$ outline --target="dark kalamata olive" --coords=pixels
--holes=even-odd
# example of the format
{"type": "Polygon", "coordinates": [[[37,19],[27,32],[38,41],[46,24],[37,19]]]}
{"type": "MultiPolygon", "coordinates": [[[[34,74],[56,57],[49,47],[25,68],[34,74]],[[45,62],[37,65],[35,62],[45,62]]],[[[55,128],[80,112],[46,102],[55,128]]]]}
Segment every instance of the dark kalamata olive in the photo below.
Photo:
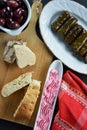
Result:
{"type": "Polygon", "coordinates": [[[13,0],[8,0],[7,3],[7,5],[11,7],[12,8],[17,8],[19,5],[17,1],[13,0]]]}
{"type": "Polygon", "coordinates": [[[10,16],[10,12],[5,8],[3,8],[2,11],[2,17],[5,18],[10,16]]]}
{"type": "Polygon", "coordinates": [[[24,17],[21,23],[21,25],[25,23],[26,19],[25,17],[24,17]]]}
{"type": "Polygon", "coordinates": [[[22,9],[22,12],[23,16],[27,17],[27,11],[24,9],[22,9]]]}
{"type": "Polygon", "coordinates": [[[8,6],[6,8],[7,13],[8,11],[8,16],[11,17],[13,17],[13,13],[12,9],[8,6]]]}
{"type": "Polygon", "coordinates": [[[23,1],[21,0],[16,0],[17,3],[18,1],[19,7],[21,5],[23,1]]]}
{"type": "Polygon", "coordinates": [[[9,23],[8,26],[10,29],[16,29],[20,27],[20,24],[16,21],[11,21],[10,25],[9,23]]]}
{"type": "Polygon", "coordinates": [[[16,21],[20,24],[21,24],[23,20],[23,16],[18,17],[20,18],[15,18],[15,22],[16,21]]]}
{"type": "Polygon", "coordinates": [[[22,15],[22,13],[23,9],[21,7],[19,8],[18,9],[14,11],[14,16],[17,17],[21,17],[22,15]]]}
{"type": "Polygon", "coordinates": [[[6,15],[6,8],[4,8],[1,10],[2,16],[3,17],[7,16],[6,15]]]}
{"type": "Polygon", "coordinates": [[[11,17],[7,17],[9,18],[6,18],[6,23],[7,25],[11,23],[13,21],[11,17]]]}
{"type": "Polygon", "coordinates": [[[0,18],[0,26],[4,26],[5,24],[5,19],[4,18],[0,18]]]}

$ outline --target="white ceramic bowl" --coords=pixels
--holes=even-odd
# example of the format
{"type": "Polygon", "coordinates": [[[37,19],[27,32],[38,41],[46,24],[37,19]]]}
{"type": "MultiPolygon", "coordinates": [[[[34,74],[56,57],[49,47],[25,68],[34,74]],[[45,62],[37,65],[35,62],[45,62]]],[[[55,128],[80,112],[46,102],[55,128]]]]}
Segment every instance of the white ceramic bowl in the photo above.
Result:
{"type": "Polygon", "coordinates": [[[8,34],[13,36],[18,35],[25,29],[29,22],[31,17],[31,9],[30,4],[28,0],[23,0],[26,6],[28,11],[28,15],[26,20],[24,24],[22,25],[17,29],[10,29],[0,26],[0,30],[1,30],[6,33],[8,33],[8,34]]]}

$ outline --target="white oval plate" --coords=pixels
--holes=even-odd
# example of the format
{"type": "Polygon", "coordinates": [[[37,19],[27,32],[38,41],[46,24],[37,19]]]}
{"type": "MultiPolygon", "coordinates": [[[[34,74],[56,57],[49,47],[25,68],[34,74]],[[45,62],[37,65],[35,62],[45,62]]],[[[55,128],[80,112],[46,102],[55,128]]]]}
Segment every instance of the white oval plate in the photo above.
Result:
{"type": "Polygon", "coordinates": [[[81,24],[87,31],[87,20],[86,22],[87,14],[87,9],[83,6],[73,1],[69,0],[54,0],[49,2],[48,2],[47,6],[46,4],[42,11],[40,16],[39,23],[41,34],[44,41],[48,47],[57,58],[59,59],[67,66],[71,69],[75,71],[83,74],[87,74],[87,64],[83,62],[85,61],[80,61],[79,59],[72,55],[72,52],[68,49],[64,43],[64,42],[62,39],[61,41],[59,36],[54,34],[51,29],[51,24],[54,19],[64,10],[67,10],[71,12],[72,14],[73,15],[77,17],[78,19],[78,23],[81,24]]]}

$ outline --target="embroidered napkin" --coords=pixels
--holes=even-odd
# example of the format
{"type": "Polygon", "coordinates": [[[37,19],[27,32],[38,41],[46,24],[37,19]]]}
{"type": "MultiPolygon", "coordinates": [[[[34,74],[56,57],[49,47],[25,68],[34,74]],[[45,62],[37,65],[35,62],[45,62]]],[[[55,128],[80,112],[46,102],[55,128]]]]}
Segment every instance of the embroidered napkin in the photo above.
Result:
{"type": "Polygon", "coordinates": [[[87,86],[80,78],[70,71],[69,70],[64,74],[60,89],[58,97],[58,106],[59,104],[58,108],[59,108],[57,113],[55,117],[52,125],[52,129],[50,130],[87,130],[87,93],[86,95],[87,91],[87,86]]]}

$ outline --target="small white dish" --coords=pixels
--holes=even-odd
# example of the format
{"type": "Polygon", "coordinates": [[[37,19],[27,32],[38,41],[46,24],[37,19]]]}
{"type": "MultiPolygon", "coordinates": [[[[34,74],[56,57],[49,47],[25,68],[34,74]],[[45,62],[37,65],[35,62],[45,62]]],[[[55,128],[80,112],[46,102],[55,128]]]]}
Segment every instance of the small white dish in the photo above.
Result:
{"type": "Polygon", "coordinates": [[[68,0],[54,0],[49,2],[48,3],[43,9],[40,16],[39,22],[40,30],[42,37],[44,41],[47,46],[57,58],[61,60],[63,63],[71,69],[75,71],[83,74],[87,74],[87,64],[75,57],[72,53],[66,46],[63,40],[61,40],[59,36],[54,34],[51,29],[51,25],[52,21],[58,17],[63,10],[67,10],[71,12],[75,17],[77,17],[79,25],[80,23],[87,31],[87,18],[86,20],[87,14],[87,9],[85,7],[74,1],[68,0]]]}
{"type": "Polygon", "coordinates": [[[10,29],[0,26],[0,30],[4,31],[5,33],[9,33],[8,34],[13,36],[18,35],[25,29],[29,22],[31,18],[31,9],[30,4],[28,0],[23,0],[26,6],[28,11],[28,15],[26,20],[24,24],[17,29],[10,29]]]}
{"type": "MultiPolygon", "coordinates": [[[[58,71],[59,83],[57,87],[57,92],[55,93],[55,97],[53,105],[52,113],[50,118],[50,122],[47,130],[50,130],[50,128],[52,121],[53,116],[56,103],[58,95],[58,94],[60,87],[61,82],[63,73],[63,66],[61,61],[60,60],[57,60],[53,61],[48,70],[45,82],[44,86],[45,88],[45,85],[48,80],[51,70],[56,69],[58,71]]],[[[40,112],[41,108],[41,100],[40,102],[39,109],[37,115],[34,127],[34,130],[36,130],[37,126],[37,123],[40,112]]],[[[44,93],[44,89],[45,89],[44,87],[42,94],[42,97],[44,93]]],[[[42,99],[42,98],[41,97],[41,99],[42,99]]]]}

